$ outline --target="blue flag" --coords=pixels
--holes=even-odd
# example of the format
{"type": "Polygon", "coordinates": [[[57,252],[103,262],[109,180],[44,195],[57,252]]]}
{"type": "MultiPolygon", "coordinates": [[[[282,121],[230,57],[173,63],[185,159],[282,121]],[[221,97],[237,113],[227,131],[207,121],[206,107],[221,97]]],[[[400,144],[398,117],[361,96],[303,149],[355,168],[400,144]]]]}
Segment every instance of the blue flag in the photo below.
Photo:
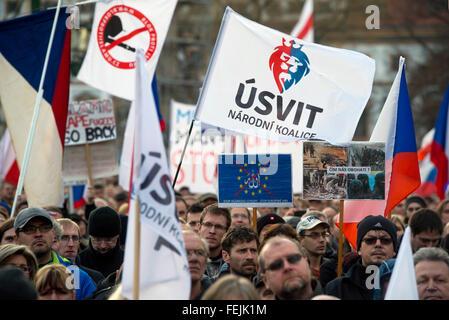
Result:
{"type": "Polygon", "coordinates": [[[292,173],[291,154],[231,155],[226,155],[222,154],[218,156],[218,194],[219,204],[229,207],[286,207],[293,204],[292,183],[292,173]]]}

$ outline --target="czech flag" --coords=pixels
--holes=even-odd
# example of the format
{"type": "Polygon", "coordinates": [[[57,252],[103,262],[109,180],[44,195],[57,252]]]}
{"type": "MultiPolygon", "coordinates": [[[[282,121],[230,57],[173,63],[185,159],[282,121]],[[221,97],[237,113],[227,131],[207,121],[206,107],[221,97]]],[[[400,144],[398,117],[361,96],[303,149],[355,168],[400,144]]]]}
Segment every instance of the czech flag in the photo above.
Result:
{"type": "Polygon", "coordinates": [[[16,159],[11,137],[7,128],[6,129],[2,138],[0,141],[0,178],[2,181],[6,181],[16,186],[17,186],[18,181],[20,173],[16,159]]]}
{"type": "Polygon", "coordinates": [[[85,185],[76,185],[72,187],[73,195],[73,199],[74,209],[77,209],[82,207],[86,204],[87,194],[86,196],[87,186],[85,185]]]}
{"type": "Polygon", "coordinates": [[[437,170],[435,166],[431,161],[430,155],[431,147],[433,140],[435,130],[433,127],[422,139],[421,147],[418,151],[418,158],[420,170],[421,180],[421,184],[419,188],[414,191],[414,193],[423,197],[429,196],[437,193],[436,185],[435,185],[437,170]]]}
{"type": "Polygon", "coordinates": [[[386,143],[385,162],[385,200],[349,200],[344,202],[344,221],[343,232],[350,243],[356,248],[357,228],[358,222],[368,215],[382,215],[386,217],[393,208],[417,188],[421,183],[416,146],[414,125],[406,81],[404,66],[405,59],[401,57],[399,69],[370,139],[370,142],[382,142],[386,143]]]}
{"type": "MultiPolygon", "coordinates": [[[[43,88],[43,94],[33,139],[32,147],[24,183],[24,187],[30,206],[60,206],[63,202],[62,165],[64,142],[68,107],[70,72],[70,30],[66,26],[66,22],[69,17],[64,8],[59,11],[57,23],[51,48],[43,88]]],[[[0,23],[0,97],[7,124],[14,146],[19,167],[23,162],[35,106],[51,32],[57,9],[52,9],[0,23]]]]}
{"type": "Polygon", "coordinates": [[[448,119],[449,97],[449,85],[446,91],[436,120],[434,137],[431,148],[431,160],[437,169],[436,184],[437,190],[437,194],[441,200],[445,198],[445,190],[448,180],[448,170],[449,148],[449,141],[447,141],[448,129],[448,119]]]}

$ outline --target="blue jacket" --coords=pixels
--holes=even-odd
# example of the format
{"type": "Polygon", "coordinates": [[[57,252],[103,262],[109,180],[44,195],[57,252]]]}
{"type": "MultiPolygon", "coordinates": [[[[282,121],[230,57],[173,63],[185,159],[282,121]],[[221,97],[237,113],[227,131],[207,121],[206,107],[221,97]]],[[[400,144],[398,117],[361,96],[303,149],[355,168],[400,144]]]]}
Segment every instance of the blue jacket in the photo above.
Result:
{"type": "Polygon", "coordinates": [[[74,277],[74,283],[76,295],[76,300],[81,300],[89,296],[96,290],[96,286],[94,282],[88,274],[75,265],[73,265],[72,260],[64,258],[60,256],[53,250],[51,252],[51,261],[47,264],[61,264],[68,268],[72,273],[74,277]]]}

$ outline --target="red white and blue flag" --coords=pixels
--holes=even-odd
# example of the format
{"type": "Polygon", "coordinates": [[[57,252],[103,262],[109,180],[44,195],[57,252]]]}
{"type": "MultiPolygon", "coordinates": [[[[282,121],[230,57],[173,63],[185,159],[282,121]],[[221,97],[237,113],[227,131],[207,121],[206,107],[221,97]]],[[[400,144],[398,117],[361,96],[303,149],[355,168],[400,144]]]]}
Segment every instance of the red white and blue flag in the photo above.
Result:
{"type": "Polygon", "coordinates": [[[12,142],[11,137],[7,128],[6,128],[5,132],[0,142],[0,178],[2,181],[6,181],[16,186],[17,186],[18,181],[20,173],[16,159],[15,153],[12,142]]]}
{"type": "Polygon", "coordinates": [[[418,151],[418,158],[420,170],[421,179],[421,183],[420,188],[416,189],[414,193],[423,197],[429,196],[437,193],[435,182],[436,180],[437,170],[434,164],[432,163],[430,158],[432,141],[434,136],[435,128],[432,128],[422,139],[421,147],[418,151]]]}
{"type": "Polygon", "coordinates": [[[87,185],[74,185],[76,186],[72,186],[73,195],[73,199],[74,209],[77,209],[83,207],[87,202],[87,185]]]}
{"type": "Polygon", "coordinates": [[[386,147],[385,162],[385,200],[349,200],[344,202],[344,233],[349,242],[356,248],[357,223],[365,217],[369,215],[380,215],[387,216],[390,211],[401,201],[418,188],[421,182],[418,161],[414,126],[406,80],[404,67],[405,59],[401,57],[399,69],[391,88],[388,96],[377,122],[370,139],[370,142],[384,142],[386,147]]]}
{"type": "MultiPolygon", "coordinates": [[[[43,97],[34,134],[33,143],[26,175],[24,179],[24,187],[29,205],[38,207],[54,205],[61,206],[63,201],[62,162],[68,106],[70,74],[70,30],[65,26],[69,15],[65,10],[60,10],[52,44],[43,89],[43,97]]],[[[0,97],[7,124],[14,146],[18,163],[20,167],[23,161],[36,99],[38,92],[53,23],[55,18],[56,8],[30,15],[6,21],[0,23],[0,91],[0,97]]]]}
{"type": "Polygon", "coordinates": [[[431,160],[437,169],[436,182],[437,194],[441,200],[445,198],[445,191],[448,181],[449,141],[448,136],[449,132],[448,127],[449,93],[449,85],[445,93],[437,118],[435,126],[435,132],[431,148],[431,160]]]}
{"type": "Polygon", "coordinates": [[[297,23],[291,32],[291,36],[310,42],[314,42],[314,35],[313,12],[313,0],[306,0],[303,7],[300,17],[297,23]]]}

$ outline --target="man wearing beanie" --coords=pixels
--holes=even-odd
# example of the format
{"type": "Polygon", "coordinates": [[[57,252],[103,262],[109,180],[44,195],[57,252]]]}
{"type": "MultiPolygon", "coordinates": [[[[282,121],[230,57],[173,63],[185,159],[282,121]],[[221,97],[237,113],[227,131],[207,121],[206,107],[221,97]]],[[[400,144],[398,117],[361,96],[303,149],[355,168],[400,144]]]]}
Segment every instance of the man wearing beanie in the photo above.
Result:
{"type": "Polygon", "coordinates": [[[88,223],[89,247],[82,251],[77,258],[77,264],[96,270],[102,273],[105,278],[114,273],[121,267],[124,257],[124,253],[120,246],[119,236],[121,231],[121,223],[119,215],[115,210],[107,206],[104,206],[96,209],[90,213],[88,223]]]}
{"type": "Polygon", "coordinates": [[[283,218],[276,214],[266,214],[257,219],[257,233],[259,238],[259,242],[263,242],[262,241],[265,234],[268,229],[272,224],[285,223],[285,221],[283,218]]]}
{"type": "Polygon", "coordinates": [[[334,296],[344,300],[372,300],[374,291],[374,275],[377,269],[368,266],[380,266],[383,261],[396,257],[398,245],[395,225],[390,221],[382,216],[375,216],[371,215],[364,218],[357,226],[357,252],[359,256],[348,272],[341,277],[333,280],[326,285],[325,290],[325,294],[334,296]]]}

